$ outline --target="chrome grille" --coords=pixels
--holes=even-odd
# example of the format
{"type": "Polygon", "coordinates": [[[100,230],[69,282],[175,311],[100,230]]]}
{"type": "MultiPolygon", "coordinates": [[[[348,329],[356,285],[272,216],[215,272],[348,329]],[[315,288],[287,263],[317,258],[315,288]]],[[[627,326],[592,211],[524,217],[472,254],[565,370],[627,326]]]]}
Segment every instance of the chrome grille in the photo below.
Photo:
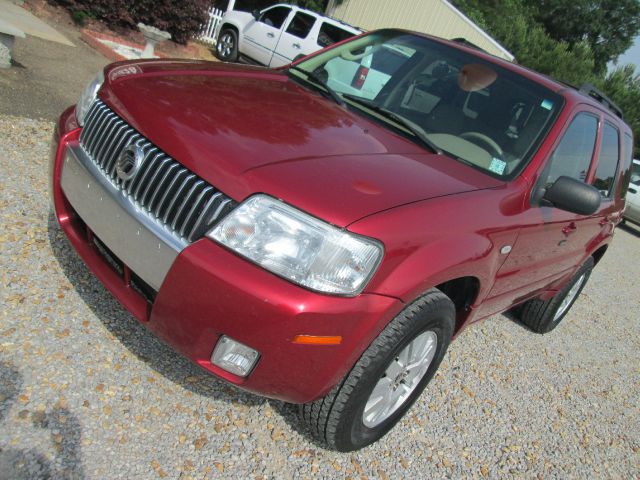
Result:
{"type": "Polygon", "coordinates": [[[200,238],[230,211],[235,206],[235,202],[160,150],[112,111],[101,100],[96,100],[88,114],[80,138],[80,145],[112,183],[116,186],[137,206],[149,216],[181,239],[190,243],[200,238]],[[123,149],[132,144],[138,144],[144,151],[144,158],[139,170],[131,180],[123,181],[116,173],[116,162],[123,149]]]}

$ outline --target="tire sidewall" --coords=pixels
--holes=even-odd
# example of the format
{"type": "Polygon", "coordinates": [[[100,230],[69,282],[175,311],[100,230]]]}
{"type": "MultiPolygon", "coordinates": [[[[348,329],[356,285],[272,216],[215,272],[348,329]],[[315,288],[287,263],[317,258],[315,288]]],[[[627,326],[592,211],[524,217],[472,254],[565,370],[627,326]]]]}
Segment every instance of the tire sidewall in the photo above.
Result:
{"type": "Polygon", "coordinates": [[[443,358],[450,343],[453,331],[453,323],[450,318],[453,307],[449,300],[445,298],[446,302],[440,302],[424,316],[416,315],[408,319],[411,324],[398,343],[394,345],[381,348],[381,352],[367,365],[367,373],[360,378],[355,387],[356,392],[351,397],[346,406],[346,413],[354,420],[344,425],[343,431],[337,431],[336,445],[339,449],[345,451],[357,449],[374,442],[383,436],[403,417],[406,412],[415,402],[435,374],[443,358]],[[425,331],[433,331],[437,337],[436,353],[426,373],[416,388],[402,406],[376,427],[370,428],[364,425],[363,420],[364,409],[371,393],[391,362],[412,340],[425,331]]]}
{"type": "Polygon", "coordinates": [[[229,29],[225,29],[220,33],[218,41],[216,43],[216,55],[221,61],[231,62],[237,60],[238,46],[238,37],[234,30],[229,29]],[[233,46],[232,50],[228,56],[225,56],[219,52],[218,46],[222,39],[226,35],[230,35],[233,40],[233,46]]]}
{"type": "Polygon", "coordinates": [[[553,300],[554,304],[552,308],[549,311],[546,321],[547,324],[544,332],[549,332],[557,327],[571,310],[576,301],[580,296],[582,291],[588,283],[594,264],[593,258],[591,256],[578,270],[574,275],[572,279],[559,293],[553,300]],[[584,279],[581,286],[568,306],[562,315],[556,320],[555,316],[563,301],[566,297],[571,289],[580,279],[584,274],[584,279]]]}

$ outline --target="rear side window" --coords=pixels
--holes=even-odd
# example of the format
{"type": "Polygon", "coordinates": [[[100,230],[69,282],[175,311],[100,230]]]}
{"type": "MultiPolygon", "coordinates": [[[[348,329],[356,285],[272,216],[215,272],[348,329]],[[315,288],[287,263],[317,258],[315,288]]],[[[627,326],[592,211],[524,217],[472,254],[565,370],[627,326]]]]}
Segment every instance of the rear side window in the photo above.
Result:
{"type": "Polygon", "coordinates": [[[297,12],[288,27],[286,31],[288,33],[302,39],[306,38],[310,32],[314,24],[316,19],[314,16],[301,12],[297,12]]]}
{"type": "Polygon", "coordinates": [[[598,125],[598,120],[595,116],[588,114],[578,114],[573,120],[553,154],[546,168],[546,178],[544,182],[544,187],[549,187],[561,176],[567,176],[578,180],[585,181],[588,173],[594,149],[598,125]]]}
{"type": "Polygon", "coordinates": [[[640,186],[640,166],[636,164],[632,164],[633,154],[633,141],[631,136],[625,133],[624,138],[624,159],[622,178],[622,182],[621,197],[623,198],[626,196],[630,182],[640,186]]]}
{"type": "Polygon", "coordinates": [[[320,28],[317,42],[319,46],[324,47],[323,48],[347,39],[355,35],[354,34],[329,23],[323,22],[320,28]]]}
{"type": "Polygon", "coordinates": [[[593,185],[600,191],[602,197],[607,198],[610,196],[613,186],[619,160],[619,133],[617,129],[608,123],[605,123],[596,173],[593,185]]]}
{"type": "Polygon", "coordinates": [[[275,7],[263,13],[259,21],[275,28],[280,29],[288,16],[291,10],[290,8],[286,7],[275,7]]]}

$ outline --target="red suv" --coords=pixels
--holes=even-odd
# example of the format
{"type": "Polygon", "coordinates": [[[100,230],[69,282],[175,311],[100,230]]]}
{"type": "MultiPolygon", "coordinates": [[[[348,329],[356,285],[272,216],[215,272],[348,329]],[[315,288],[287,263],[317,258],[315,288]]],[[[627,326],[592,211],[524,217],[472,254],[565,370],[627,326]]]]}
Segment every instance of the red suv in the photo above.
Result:
{"type": "Polygon", "coordinates": [[[512,308],[533,331],[544,333],[554,329],[566,314],[608,246],[623,209],[632,156],[632,134],[615,105],[590,86],[578,90],[460,44],[400,30],[380,30],[346,41],[280,70],[184,60],[123,61],[106,67],[58,122],[52,157],[52,192],[57,219],[75,249],[99,279],[130,312],[167,343],[211,373],[248,391],[300,405],[300,416],[315,436],[331,448],[346,451],[364,447],[384,435],[404,414],[432,378],[452,339],[471,323],[512,308]]]}

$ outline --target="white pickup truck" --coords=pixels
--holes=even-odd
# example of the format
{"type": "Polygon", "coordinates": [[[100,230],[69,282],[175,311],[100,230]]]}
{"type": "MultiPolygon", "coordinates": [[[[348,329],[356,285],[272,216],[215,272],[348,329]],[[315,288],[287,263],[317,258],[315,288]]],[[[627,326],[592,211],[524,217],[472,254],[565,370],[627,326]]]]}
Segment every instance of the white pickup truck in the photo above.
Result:
{"type": "Polygon", "coordinates": [[[359,29],[313,12],[292,5],[278,4],[260,11],[249,12],[229,11],[225,13],[220,24],[216,52],[219,59],[223,61],[236,61],[241,57],[251,62],[273,67],[285,65],[301,57],[361,33],[359,29]]]}

